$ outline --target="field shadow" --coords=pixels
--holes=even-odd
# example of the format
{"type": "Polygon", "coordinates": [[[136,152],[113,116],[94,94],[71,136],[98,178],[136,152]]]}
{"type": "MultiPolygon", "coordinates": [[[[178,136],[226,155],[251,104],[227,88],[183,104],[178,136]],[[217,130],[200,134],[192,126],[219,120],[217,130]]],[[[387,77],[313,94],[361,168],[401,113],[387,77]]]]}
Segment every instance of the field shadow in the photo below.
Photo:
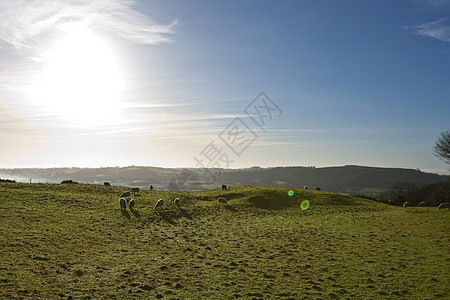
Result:
{"type": "Polygon", "coordinates": [[[122,209],[121,211],[122,215],[128,219],[131,219],[131,216],[127,210],[122,209]]]}
{"type": "Polygon", "coordinates": [[[172,218],[166,213],[162,211],[158,211],[157,213],[161,218],[163,220],[167,222],[172,225],[176,225],[176,221],[175,223],[172,218]]]}
{"type": "Polygon", "coordinates": [[[134,209],[130,209],[131,213],[137,218],[140,219],[141,217],[140,213],[138,211],[134,209]]]}
{"type": "Polygon", "coordinates": [[[183,216],[191,220],[193,219],[191,215],[184,209],[180,207],[178,207],[178,209],[183,216]]]}
{"type": "Polygon", "coordinates": [[[225,205],[224,208],[228,210],[233,212],[237,212],[237,210],[233,207],[229,205],[225,205]]]}
{"type": "Polygon", "coordinates": [[[280,199],[279,195],[274,193],[266,193],[266,195],[262,196],[253,196],[249,198],[249,202],[253,204],[255,207],[265,209],[277,210],[281,210],[295,205],[295,201],[291,199],[280,199]]]}

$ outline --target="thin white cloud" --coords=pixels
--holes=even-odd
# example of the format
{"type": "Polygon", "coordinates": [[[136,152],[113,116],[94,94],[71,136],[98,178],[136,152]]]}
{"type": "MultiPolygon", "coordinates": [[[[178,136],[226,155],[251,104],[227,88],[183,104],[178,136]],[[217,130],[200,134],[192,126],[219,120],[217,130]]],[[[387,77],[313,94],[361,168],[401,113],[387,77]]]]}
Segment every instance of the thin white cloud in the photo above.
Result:
{"type": "Polygon", "coordinates": [[[177,21],[164,25],[156,24],[145,15],[133,9],[134,1],[112,0],[38,0],[0,0],[0,40],[20,50],[37,47],[47,38],[61,31],[67,24],[76,23],[81,23],[95,30],[107,31],[129,41],[140,44],[160,44],[171,40],[168,34],[172,34],[177,21]]]}
{"type": "Polygon", "coordinates": [[[272,146],[282,147],[291,146],[296,146],[294,147],[303,146],[311,146],[311,144],[305,143],[303,143],[299,141],[271,141],[261,140],[257,140],[250,145],[252,146],[258,146],[260,147],[265,146],[263,147],[272,146]]]}
{"type": "Polygon", "coordinates": [[[415,34],[422,36],[425,36],[434,38],[444,42],[450,42],[450,21],[446,18],[441,18],[432,22],[422,24],[417,26],[405,27],[406,29],[410,30],[415,34]]]}
{"type": "Polygon", "coordinates": [[[208,115],[198,116],[197,119],[202,120],[214,120],[227,119],[232,120],[238,117],[241,118],[245,118],[248,116],[244,114],[210,114],[208,115]]]}

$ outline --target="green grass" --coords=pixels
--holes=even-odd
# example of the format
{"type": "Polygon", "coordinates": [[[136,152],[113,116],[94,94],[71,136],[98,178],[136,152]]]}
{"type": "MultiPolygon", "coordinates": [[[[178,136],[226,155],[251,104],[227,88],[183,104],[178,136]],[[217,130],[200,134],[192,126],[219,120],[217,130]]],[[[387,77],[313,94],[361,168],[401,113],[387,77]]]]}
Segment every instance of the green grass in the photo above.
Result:
{"type": "Polygon", "coordinates": [[[124,188],[82,185],[0,184],[0,299],[247,299],[446,299],[450,297],[449,283],[450,243],[450,213],[433,208],[400,208],[348,196],[310,190],[294,189],[295,195],[289,198],[286,188],[253,187],[232,188],[228,191],[182,192],[142,191],[136,197],[136,211],[121,212],[117,199],[124,188]],[[159,211],[154,211],[154,205],[159,198],[167,199],[165,206],[159,211]],[[229,199],[229,206],[221,205],[215,200],[219,194],[229,199]],[[183,199],[181,210],[176,208],[171,201],[177,196],[183,199]],[[299,206],[302,200],[309,200],[310,208],[303,212],[299,206]]]}

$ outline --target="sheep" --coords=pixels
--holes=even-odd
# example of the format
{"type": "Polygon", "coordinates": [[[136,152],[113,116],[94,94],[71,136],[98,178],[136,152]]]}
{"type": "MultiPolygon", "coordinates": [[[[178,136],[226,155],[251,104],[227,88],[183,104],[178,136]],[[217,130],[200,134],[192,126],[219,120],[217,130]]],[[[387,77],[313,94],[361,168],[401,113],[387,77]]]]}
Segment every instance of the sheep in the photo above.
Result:
{"type": "Polygon", "coordinates": [[[135,200],[134,199],[130,199],[130,201],[128,203],[130,210],[133,209],[133,208],[135,204],[135,200]]]}
{"type": "Polygon", "coordinates": [[[420,202],[419,201],[418,206],[426,206],[427,203],[424,201],[420,202]]]}
{"type": "Polygon", "coordinates": [[[112,185],[108,182],[104,182],[104,186],[110,186],[112,185]]]}
{"type": "Polygon", "coordinates": [[[317,191],[321,191],[321,188],[319,187],[315,187],[316,192],[317,191]]]}
{"type": "Polygon", "coordinates": [[[131,188],[132,192],[134,193],[138,193],[140,189],[137,187],[133,188],[131,188]]]}
{"type": "Polygon", "coordinates": [[[222,197],[218,197],[219,204],[220,203],[225,203],[225,205],[228,205],[227,200],[226,198],[222,197]]]}
{"type": "Polygon", "coordinates": [[[156,202],[155,209],[159,207],[162,207],[164,204],[164,200],[162,199],[160,199],[156,202]]]}
{"type": "Polygon", "coordinates": [[[438,206],[439,210],[447,208],[448,209],[450,209],[450,203],[440,203],[438,206]]]}
{"type": "Polygon", "coordinates": [[[403,207],[406,209],[409,205],[410,207],[410,202],[407,201],[403,203],[403,207]]]}
{"type": "Polygon", "coordinates": [[[180,206],[181,202],[181,199],[180,198],[176,198],[174,199],[174,203],[176,206],[180,206]]]}
{"type": "Polygon", "coordinates": [[[124,198],[120,198],[119,201],[119,203],[122,211],[124,208],[126,211],[126,199],[124,198]]]}
{"type": "Polygon", "coordinates": [[[304,189],[308,189],[308,187],[306,186],[304,186],[304,189]]]}
{"type": "Polygon", "coordinates": [[[122,197],[130,197],[131,195],[130,191],[126,191],[124,192],[119,196],[122,197]]]}
{"type": "Polygon", "coordinates": [[[222,190],[227,190],[227,186],[225,184],[223,185],[222,186],[222,190]]]}

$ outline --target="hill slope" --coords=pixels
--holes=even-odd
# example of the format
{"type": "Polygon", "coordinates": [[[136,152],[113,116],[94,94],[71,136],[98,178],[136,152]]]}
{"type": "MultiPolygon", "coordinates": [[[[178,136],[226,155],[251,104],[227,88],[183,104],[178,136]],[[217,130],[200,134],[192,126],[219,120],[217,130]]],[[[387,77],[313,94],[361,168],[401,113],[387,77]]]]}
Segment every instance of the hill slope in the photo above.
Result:
{"type": "Polygon", "coordinates": [[[289,196],[285,188],[249,187],[234,188],[227,191],[183,192],[143,191],[135,197],[137,204],[135,210],[121,211],[118,204],[121,188],[90,185],[55,185],[0,183],[0,299],[71,299],[75,298],[94,299],[150,299],[157,298],[178,299],[248,298],[253,299],[347,298],[446,298],[450,296],[447,284],[450,278],[446,264],[449,260],[448,229],[450,214],[433,208],[413,208],[407,210],[349,196],[293,188],[294,195],[289,196]],[[182,205],[179,210],[169,201],[158,211],[153,208],[159,197],[167,200],[182,197],[182,205]],[[230,204],[226,206],[215,200],[219,194],[228,198],[230,204]],[[307,199],[310,205],[307,210],[300,210],[300,204],[307,199]]]}

